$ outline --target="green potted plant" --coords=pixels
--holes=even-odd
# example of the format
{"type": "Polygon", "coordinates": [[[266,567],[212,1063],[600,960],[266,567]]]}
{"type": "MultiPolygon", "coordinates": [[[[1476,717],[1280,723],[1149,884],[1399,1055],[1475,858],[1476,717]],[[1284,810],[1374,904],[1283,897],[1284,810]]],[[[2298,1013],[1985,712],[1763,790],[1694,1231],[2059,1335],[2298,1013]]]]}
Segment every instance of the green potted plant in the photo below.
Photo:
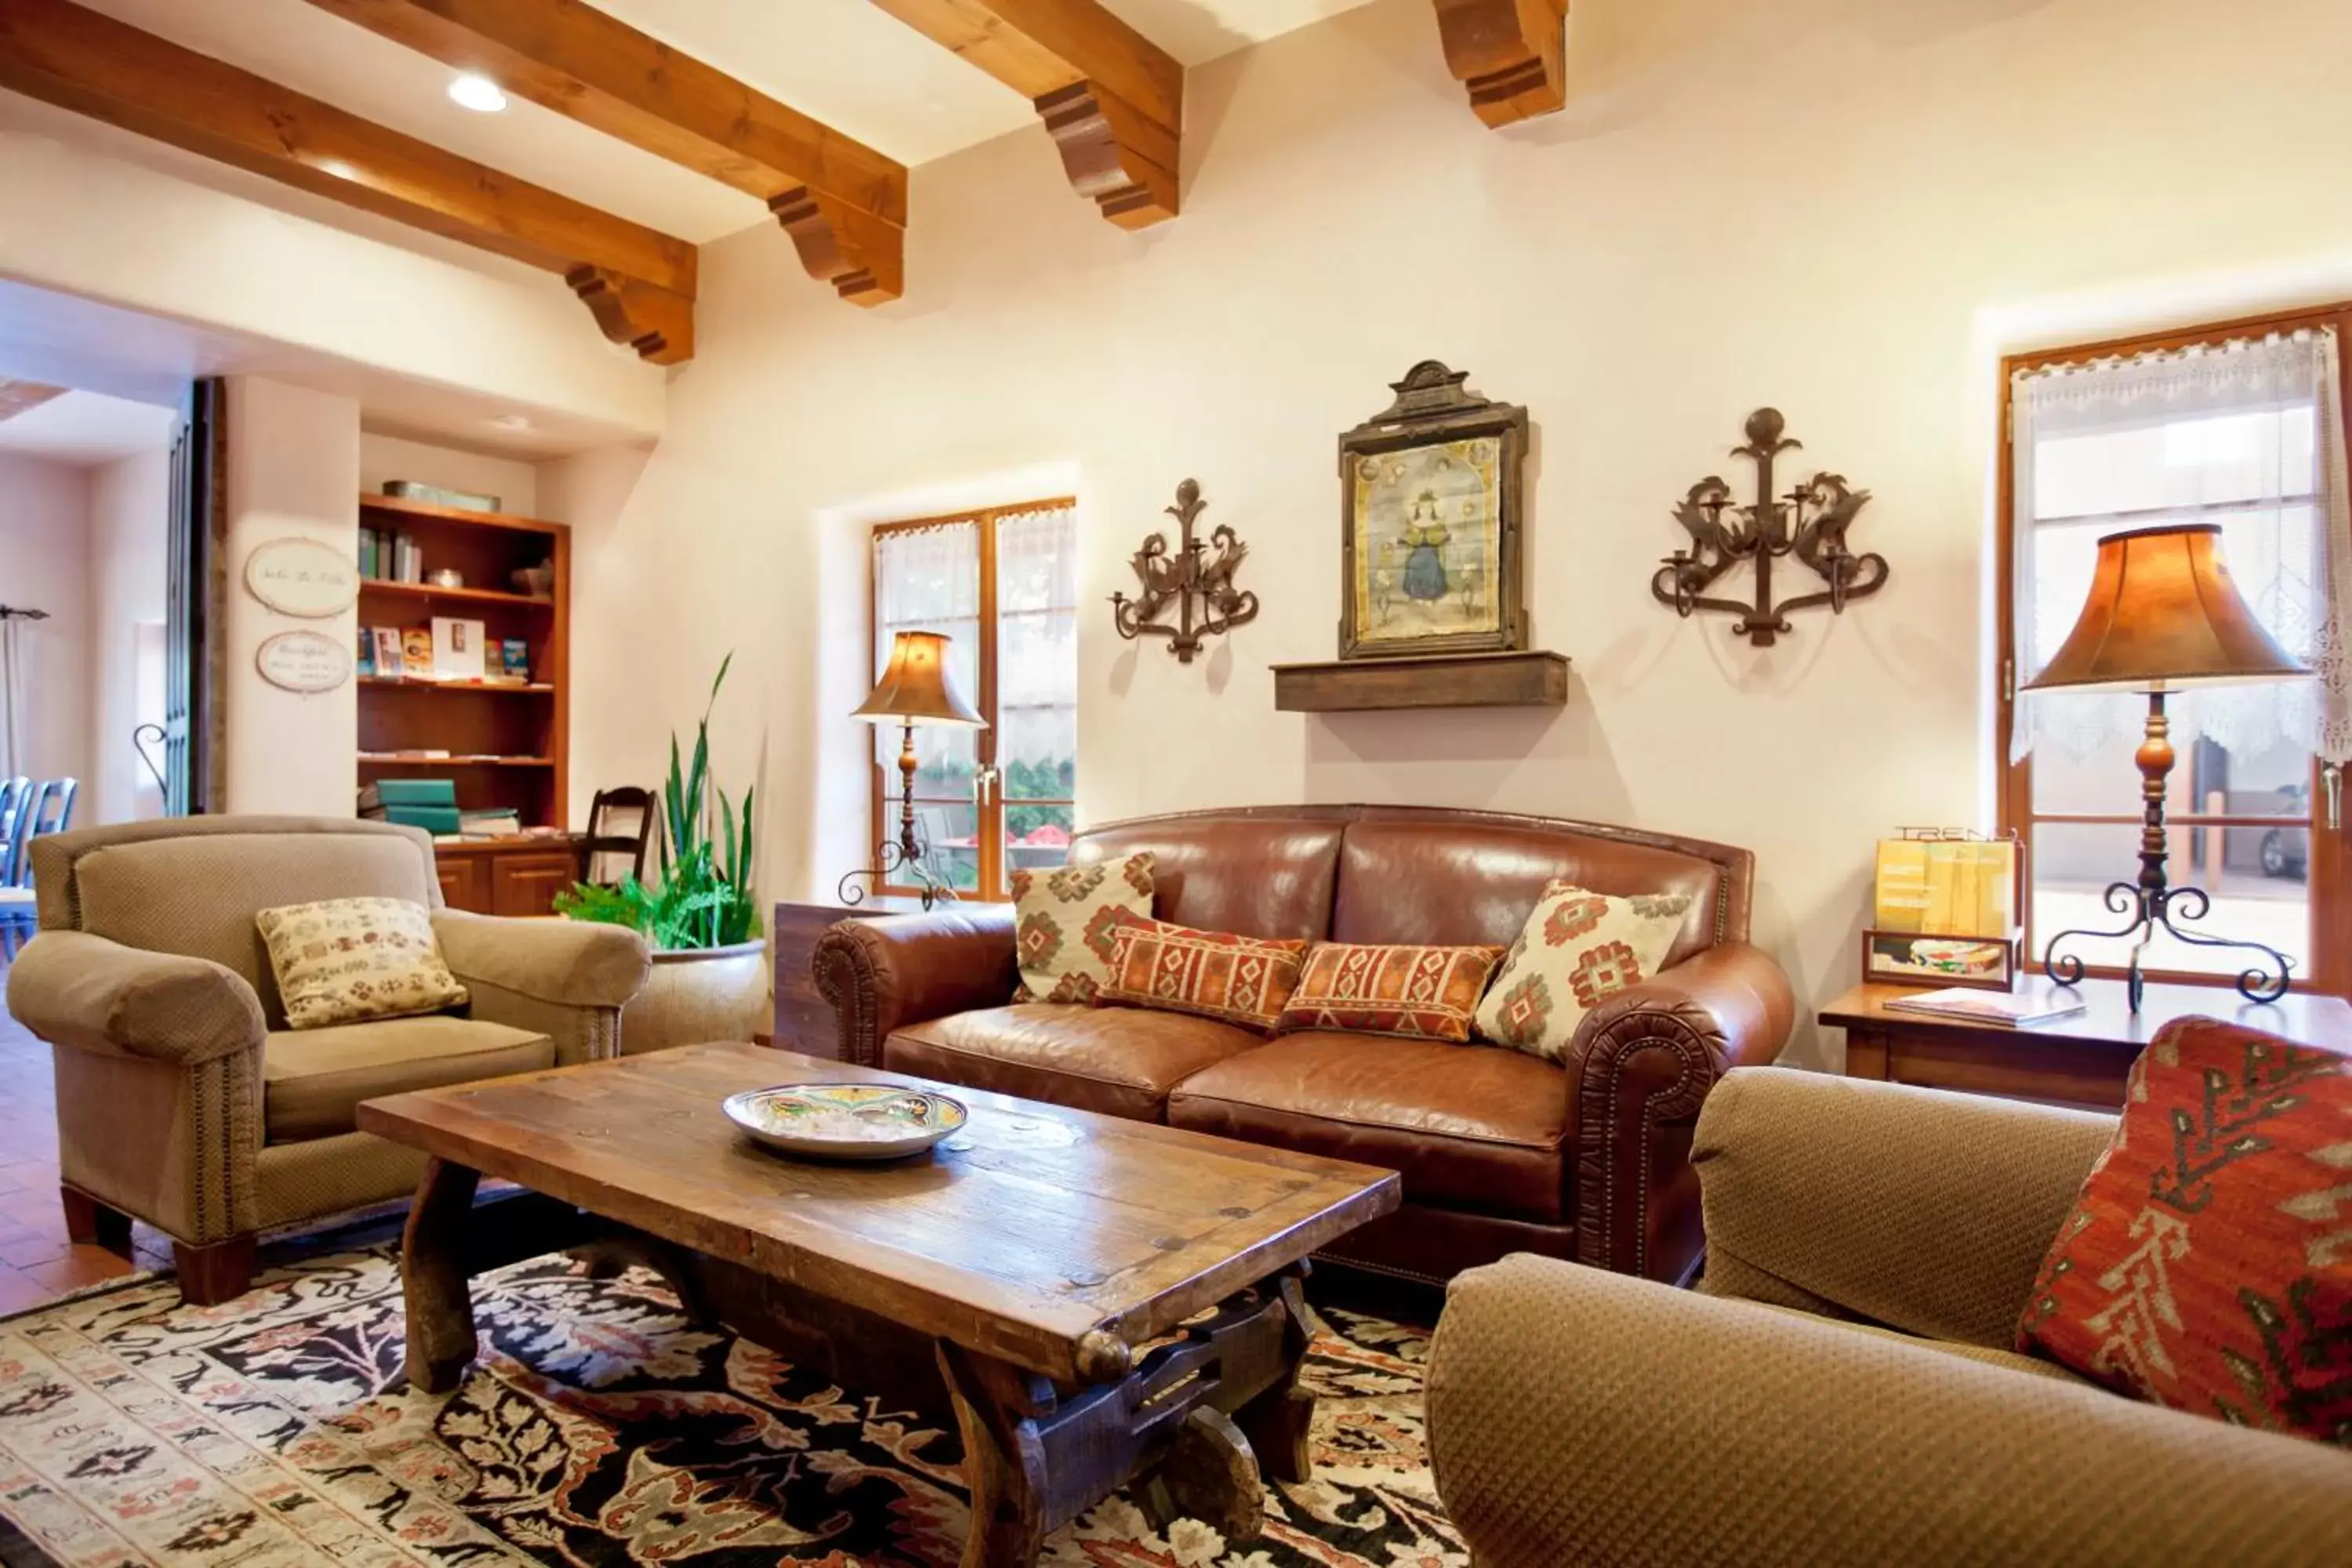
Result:
{"type": "Polygon", "coordinates": [[[748,1039],[765,1023],[768,996],[766,946],[753,889],[753,787],[745,787],[740,811],[709,776],[709,724],[733,656],[730,653],[718,670],[688,763],[675,737],[656,822],[657,868],[649,883],[632,877],[611,888],[580,882],[555,900],[556,911],[571,919],[622,924],[640,931],[654,949],[652,972],[645,986],[621,1015],[621,1048],[630,1054],[703,1040],[748,1039]]]}

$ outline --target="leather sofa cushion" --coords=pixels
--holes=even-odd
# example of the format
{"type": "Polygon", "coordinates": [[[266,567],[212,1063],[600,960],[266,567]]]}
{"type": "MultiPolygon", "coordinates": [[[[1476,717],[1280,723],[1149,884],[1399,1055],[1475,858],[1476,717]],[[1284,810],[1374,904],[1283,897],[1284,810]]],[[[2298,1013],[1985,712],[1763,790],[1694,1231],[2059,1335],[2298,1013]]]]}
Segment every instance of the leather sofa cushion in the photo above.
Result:
{"type": "Polygon", "coordinates": [[[1285,1036],[1189,1077],[1168,1100],[1167,1120],[1173,1126],[1394,1169],[1402,1174],[1406,1202],[1556,1224],[1563,1221],[1563,1139],[1568,1115],[1568,1079],[1561,1067],[1525,1054],[1492,1047],[1317,1031],[1285,1036]]]}
{"type": "Polygon", "coordinates": [[[1547,887],[1556,878],[1609,895],[1688,894],[1693,904],[1664,960],[1669,966],[1713,944],[1721,868],[1700,857],[1580,833],[1483,823],[1362,820],[1349,825],[1339,860],[1338,894],[1329,941],[1355,943],[1408,945],[1511,945],[1547,887]]]}
{"type": "Polygon", "coordinates": [[[1171,1088],[1202,1069],[1263,1046],[1260,1036],[1204,1017],[1134,1009],[1036,1004],[966,1012],[918,1024],[892,1034],[883,1044],[882,1066],[895,1071],[1139,1121],[1161,1121],[1171,1088]]]}
{"type": "Polygon", "coordinates": [[[356,1105],[371,1098],[547,1068],[556,1064],[550,1037],[498,1024],[448,1016],[428,1016],[268,1034],[264,1039],[263,1058],[265,1142],[273,1144],[309,1141],[354,1131],[356,1105]]]}
{"type": "Polygon", "coordinates": [[[1153,914],[1163,921],[1203,930],[1270,939],[1322,940],[1328,938],[1335,873],[1345,824],[1305,816],[1206,815],[1197,818],[1164,819],[1108,827],[1081,836],[1072,843],[1071,860],[1081,865],[1149,850],[1155,856],[1153,914]]]}

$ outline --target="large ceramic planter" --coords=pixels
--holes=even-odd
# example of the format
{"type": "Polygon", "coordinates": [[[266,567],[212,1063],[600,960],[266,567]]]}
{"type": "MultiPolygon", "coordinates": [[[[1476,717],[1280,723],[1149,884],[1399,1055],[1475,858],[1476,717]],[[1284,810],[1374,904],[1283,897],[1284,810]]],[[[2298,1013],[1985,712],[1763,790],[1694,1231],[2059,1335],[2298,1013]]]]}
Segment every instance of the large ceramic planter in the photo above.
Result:
{"type": "Polygon", "coordinates": [[[620,1043],[623,1055],[634,1055],[679,1045],[713,1041],[749,1041],[767,1026],[769,977],[764,938],[721,948],[654,952],[646,984],[622,1010],[620,1043]]]}

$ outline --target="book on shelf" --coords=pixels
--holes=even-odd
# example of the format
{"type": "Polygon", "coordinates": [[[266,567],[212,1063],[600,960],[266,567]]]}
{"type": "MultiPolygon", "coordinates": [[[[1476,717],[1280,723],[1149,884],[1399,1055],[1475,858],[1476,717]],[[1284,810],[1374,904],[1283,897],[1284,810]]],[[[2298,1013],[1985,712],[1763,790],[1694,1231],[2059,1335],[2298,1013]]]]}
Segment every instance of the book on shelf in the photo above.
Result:
{"type": "Polygon", "coordinates": [[[429,669],[434,679],[446,681],[481,681],[488,672],[484,646],[486,623],[477,619],[435,616],[429,624],[433,655],[429,669]]]}
{"type": "Polygon", "coordinates": [[[460,811],[461,832],[466,838],[502,838],[520,836],[521,831],[520,811],[514,808],[488,808],[460,811]]]}
{"type": "Polygon", "coordinates": [[[501,639],[499,649],[499,672],[505,679],[527,684],[531,678],[528,645],[523,638],[509,637],[501,639]]]}
{"type": "Polygon", "coordinates": [[[1960,986],[1890,997],[1884,1005],[1890,1009],[1975,1023],[2011,1027],[2036,1024],[2084,1012],[2088,1005],[2078,991],[2044,981],[2008,993],[1960,986]]]}
{"type": "Polygon", "coordinates": [[[373,668],[376,675],[398,679],[405,674],[404,645],[401,631],[395,627],[374,627],[370,630],[374,644],[373,668]]]}
{"type": "Polygon", "coordinates": [[[372,628],[362,626],[357,629],[355,658],[355,672],[362,677],[372,677],[376,673],[374,636],[372,628]]]}
{"type": "Polygon", "coordinates": [[[406,627],[401,630],[404,672],[409,675],[429,679],[433,678],[435,669],[434,633],[428,626],[406,627]]]}

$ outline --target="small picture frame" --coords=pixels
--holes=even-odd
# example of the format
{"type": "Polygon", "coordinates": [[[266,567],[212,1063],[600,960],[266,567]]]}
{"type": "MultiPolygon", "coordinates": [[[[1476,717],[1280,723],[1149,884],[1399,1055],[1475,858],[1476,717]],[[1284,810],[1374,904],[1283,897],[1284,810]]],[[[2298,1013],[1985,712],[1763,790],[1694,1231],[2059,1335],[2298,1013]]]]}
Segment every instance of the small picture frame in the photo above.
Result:
{"type": "Polygon", "coordinates": [[[1952,936],[1865,929],[1862,937],[1863,968],[1864,982],[1942,987],[1964,986],[2007,992],[2013,989],[2019,972],[2021,942],[2017,936],[1952,936]]]}

